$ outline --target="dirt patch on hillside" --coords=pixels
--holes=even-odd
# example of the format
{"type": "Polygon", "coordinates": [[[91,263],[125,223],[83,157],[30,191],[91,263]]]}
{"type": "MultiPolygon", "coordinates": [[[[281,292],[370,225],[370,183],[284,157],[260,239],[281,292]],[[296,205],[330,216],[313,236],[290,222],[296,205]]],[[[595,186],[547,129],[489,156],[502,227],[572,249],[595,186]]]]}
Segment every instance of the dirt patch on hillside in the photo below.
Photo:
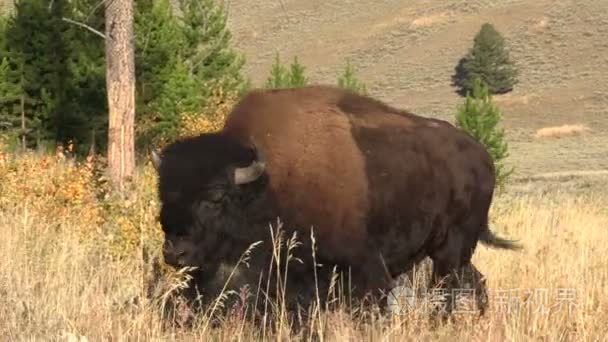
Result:
{"type": "Polygon", "coordinates": [[[537,130],[534,136],[538,139],[547,138],[561,138],[566,136],[579,135],[587,132],[591,130],[588,126],[580,124],[565,124],[565,125],[546,127],[537,130]]]}
{"type": "Polygon", "coordinates": [[[415,29],[416,28],[428,27],[445,22],[451,17],[451,13],[447,12],[443,12],[441,13],[419,17],[411,21],[410,27],[415,29]]]}

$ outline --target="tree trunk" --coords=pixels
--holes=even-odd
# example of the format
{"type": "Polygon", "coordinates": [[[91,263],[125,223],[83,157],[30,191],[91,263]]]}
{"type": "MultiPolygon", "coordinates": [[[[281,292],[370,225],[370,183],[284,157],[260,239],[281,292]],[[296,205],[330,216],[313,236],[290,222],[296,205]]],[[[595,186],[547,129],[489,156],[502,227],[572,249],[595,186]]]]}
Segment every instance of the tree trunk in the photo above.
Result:
{"type": "Polygon", "coordinates": [[[132,177],[135,169],[134,140],[135,90],[134,56],[133,37],[133,0],[114,0],[105,2],[106,70],[106,78],[109,114],[108,153],[108,164],[111,180],[118,189],[122,191],[126,181],[132,177]]]}

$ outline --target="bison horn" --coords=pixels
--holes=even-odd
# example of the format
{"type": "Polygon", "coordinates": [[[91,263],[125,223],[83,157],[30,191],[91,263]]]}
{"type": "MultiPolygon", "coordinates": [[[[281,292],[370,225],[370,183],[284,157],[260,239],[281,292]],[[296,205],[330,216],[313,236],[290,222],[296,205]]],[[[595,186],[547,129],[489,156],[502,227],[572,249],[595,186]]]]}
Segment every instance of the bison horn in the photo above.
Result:
{"type": "Polygon", "coordinates": [[[151,151],[151,160],[154,167],[157,171],[160,169],[161,162],[162,162],[161,158],[157,152],[153,149],[151,151]]]}
{"type": "Polygon", "coordinates": [[[255,148],[254,150],[258,156],[249,166],[241,168],[236,168],[234,171],[234,183],[238,185],[250,183],[254,181],[260,177],[264,173],[265,169],[265,163],[263,159],[259,154],[255,148]]]}

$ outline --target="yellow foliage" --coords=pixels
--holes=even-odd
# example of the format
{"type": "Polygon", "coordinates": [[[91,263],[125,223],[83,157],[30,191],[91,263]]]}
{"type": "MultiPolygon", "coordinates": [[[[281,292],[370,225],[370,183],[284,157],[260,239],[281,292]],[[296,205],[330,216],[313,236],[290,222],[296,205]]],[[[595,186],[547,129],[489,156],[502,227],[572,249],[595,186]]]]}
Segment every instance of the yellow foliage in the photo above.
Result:
{"type": "Polygon", "coordinates": [[[221,130],[236,98],[234,94],[230,93],[226,93],[220,88],[214,92],[204,113],[185,113],[182,117],[182,121],[180,129],[180,137],[186,137],[195,136],[202,133],[215,132],[221,130]]]}
{"type": "MultiPolygon", "coordinates": [[[[95,178],[93,161],[90,157],[83,163],[77,163],[72,160],[67,159],[64,150],[60,147],[54,156],[41,154],[29,151],[21,153],[17,156],[10,155],[7,151],[5,144],[0,149],[0,174],[2,181],[0,188],[0,207],[4,209],[26,205],[42,212],[51,217],[64,217],[72,222],[77,222],[86,226],[93,226],[101,223],[101,212],[95,194],[95,178]]],[[[67,152],[71,154],[71,146],[67,152]]]]}
{"type": "Polygon", "coordinates": [[[54,155],[40,153],[29,151],[12,154],[8,152],[5,139],[0,141],[0,211],[13,211],[25,207],[32,213],[57,223],[57,227],[79,227],[65,232],[76,234],[81,242],[97,242],[106,244],[108,255],[114,257],[122,257],[141,252],[141,241],[151,244],[159,244],[161,231],[156,220],[158,209],[155,199],[156,191],[155,178],[151,170],[144,170],[137,181],[136,188],[130,194],[129,198],[121,198],[109,192],[103,174],[103,163],[90,156],[80,163],[69,156],[73,150],[73,146],[59,147],[54,155]]]}
{"type": "MultiPolygon", "coordinates": [[[[16,212],[26,207],[30,215],[49,222],[49,226],[56,227],[58,233],[71,236],[84,244],[93,244],[103,248],[103,255],[116,260],[141,260],[142,254],[159,254],[163,236],[158,218],[159,206],[157,195],[156,172],[149,163],[138,169],[131,189],[124,195],[113,193],[110,189],[104,175],[105,163],[103,159],[96,156],[90,156],[79,162],[73,156],[74,144],[58,147],[53,155],[31,151],[13,153],[9,151],[7,137],[0,134],[0,213],[16,212]]],[[[216,131],[221,129],[236,97],[219,89],[215,91],[203,113],[184,113],[180,126],[179,137],[185,137],[216,131]]],[[[160,266],[164,274],[170,273],[165,264],[160,266]]],[[[167,143],[170,139],[162,139],[167,143]]]]}

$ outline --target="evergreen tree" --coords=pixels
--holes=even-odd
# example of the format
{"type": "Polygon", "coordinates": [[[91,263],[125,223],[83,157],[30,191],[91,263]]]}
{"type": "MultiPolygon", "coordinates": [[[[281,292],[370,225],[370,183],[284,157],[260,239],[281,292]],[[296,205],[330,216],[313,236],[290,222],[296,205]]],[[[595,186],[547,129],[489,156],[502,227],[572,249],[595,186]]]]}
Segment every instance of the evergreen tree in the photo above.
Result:
{"type": "Polygon", "coordinates": [[[15,10],[3,25],[0,54],[0,59],[4,59],[8,65],[7,75],[3,82],[19,92],[19,96],[9,98],[0,103],[0,110],[3,116],[11,118],[12,128],[21,129],[21,100],[24,100],[25,125],[29,145],[34,145],[39,139],[55,142],[75,141],[77,147],[85,151],[87,146],[82,146],[90,143],[92,130],[102,125],[105,114],[105,88],[103,70],[103,40],[98,37],[91,38],[89,31],[65,22],[64,17],[84,21],[96,4],[94,0],[53,1],[51,5],[35,0],[21,0],[16,3],[15,10]]]}
{"type": "Polygon", "coordinates": [[[308,84],[308,79],[305,75],[305,67],[299,63],[297,56],[294,59],[288,68],[282,64],[278,53],[276,53],[274,62],[271,67],[270,74],[265,83],[265,87],[271,89],[292,88],[304,86],[308,84]]]}
{"type": "Polygon", "coordinates": [[[509,54],[505,46],[505,40],[501,34],[489,23],[484,23],[474,39],[474,44],[465,57],[461,59],[455,68],[455,73],[452,77],[452,85],[458,88],[458,94],[463,95],[472,90],[475,78],[480,78],[484,83],[488,85],[490,93],[495,94],[509,93],[517,82],[517,77],[518,73],[513,62],[510,59],[509,54]]]}
{"type": "Polygon", "coordinates": [[[354,69],[351,64],[349,60],[348,60],[345,68],[342,74],[338,78],[338,86],[342,88],[347,89],[359,94],[366,95],[367,93],[367,89],[366,85],[355,76],[354,69]]]}
{"type": "Polygon", "coordinates": [[[154,124],[146,133],[146,137],[152,137],[152,142],[161,142],[168,141],[176,137],[183,119],[182,115],[188,113],[195,112],[201,108],[204,99],[198,83],[191,76],[187,67],[182,60],[179,59],[171,62],[171,69],[167,70],[167,73],[160,76],[159,79],[163,79],[164,82],[158,92],[158,96],[149,103],[149,108],[155,108],[154,124]]]}
{"type": "Polygon", "coordinates": [[[2,14],[0,14],[0,54],[5,54],[6,49],[8,48],[6,38],[6,33],[8,25],[8,16],[6,16],[2,14]]]}
{"type": "Polygon", "coordinates": [[[0,61],[0,129],[5,130],[10,130],[14,132],[16,127],[20,126],[19,118],[14,114],[19,112],[19,105],[22,92],[19,83],[7,81],[15,78],[11,69],[7,58],[5,58],[0,61]]]}
{"type": "Polygon", "coordinates": [[[289,86],[289,72],[285,66],[281,64],[279,53],[278,55],[278,51],[275,55],[275,59],[273,64],[271,67],[270,74],[266,81],[265,86],[267,88],[274,89],[281,88],[285,88],[289,86]]]}
{"type": "Polygon", "coordinates": [[[474,80],[472,94],[467,94],[464,104],[460,106],[456,115],[456,125],[468,133],[485,146],[492,157],[496,168],[497,185],[502,188],[514,169],[508,169],[502,164],[502,160],[508,157],[508,145],[504,138],[504,130],[496,128],[502,115],[498,107],[493,103],[492,98],[487,85],[486,85],[478,78],[474,80]]]}
{"type": "Polygon", "coordinates": [[[19,77],[11,66],[7,52],[8,47],[6,43],[6,32],[8,23],[5,17],[0,16],[0,57],[0,72],[0,130],[5,131],[15,131],[16,127],[21,126],[16,115],[20,110],[19,107],[22,91],[20,87],[19,77]]]}
{"type": "Polygon", "coordinates": [[[138,144],[145,145],[169,140],[176,137],[185,112],[201,112],[205,107],[210,96],[220,87],[226,95],[243,93],[250,84],[240,74],[244,61],[243,57],[230,48],[230,33],[226,26],[226,18],[222,7],[209,0],[182,0],[178,2],[177,14],[173,12],[170,1],[166,0],[155,1],[149,0],[137,1],[135,17],[136,43],[136,75],[138,96],[137,100],[138,144]]]}
{"type": "MultiPolygon", "coordinates": [[[[107,140],[108,106],[106,95],[105,70],[105,41],[94,33],[86,29],[70,24],[70,28],[65,34],[65,40],[69,45],[69,57],[66,61],[70,75],[67,97],[66,111],[62,125],[66,135],[65,140],[75,140],[77,154],[86,154],[93,145],[96,151],[102,151],[106,149],[107,140]]],[[[105,18],[103,6],[99,6],[99,0],[71,0],[70,19],[86,24],[101,32],[105,31],[105,18]]]]}
{"type": "MultiPolygon", "coordinates": [[[[65,0],[54,1],[53,6],[49,7],[46,3],[35,0],[20,0],[15,3],[15,11],[9,19],[4,40],[7,48],[0,52],[0,58],[8,60],[11,76],[8,81],[18,87],[23,92],[26,127],[34,134],[28,134],[27,138],[31,141],[39,137],[45,140],[54,140],[62,135],[61,126],[62,113],[65,113],[66,86],[69,74],[64,62],[67,58],[67,51],[63,34],[67,29],[66,23],[61,20],[65,12],[65,0]]],[[[12,110],[16,107],[12,104],[5,110],[11,110],[11,116],[20,117],[22,113],[12,110]]]]}
{"type": "Polygon", "coordinates": [[[308,84],[308,80],[305,74],[305,67],[299,63],[297,55],[290,66],[289,85],[292,87],[302,87],[308,84]]]}
{"type": "MultiPolygon", "coordinates": [[[[171,12],[170,2],[166,0],[155,1],[151,0],[142,0],[135,3],[134,25],[136,34],[135,39],[136,50],[135,54],[137,95],[136,100],[138,143],[146,145],[154,142],[162,135],[164,131],[179,124],[179,112],[176,105],[164,101],[168,88],[167,81],[171,79],[177,63],[177,56],[183,47],[185,42],[177,21],[171,12]]],[[[177,84],[176,92],[181,93],[181,85],[177,84]]],[[[171,132],[164,133],[170,136],[171,132]]]]}
{"type": "Polygon", "coordinates": [[[198,84],[205,85],[201,88],[203,99],[209,98],[216,88],[229,93],[243,94],[249,87],[249,80],[245,79],[241,73],[245,60],[243,56],[230,47],[232,35],[227,26],[227,16],[224,8],[215,0],[178,0],[182,31],[186,41],[182,47],[183,55],[183,60],[190,72],[197,80],[198,84]]]}

